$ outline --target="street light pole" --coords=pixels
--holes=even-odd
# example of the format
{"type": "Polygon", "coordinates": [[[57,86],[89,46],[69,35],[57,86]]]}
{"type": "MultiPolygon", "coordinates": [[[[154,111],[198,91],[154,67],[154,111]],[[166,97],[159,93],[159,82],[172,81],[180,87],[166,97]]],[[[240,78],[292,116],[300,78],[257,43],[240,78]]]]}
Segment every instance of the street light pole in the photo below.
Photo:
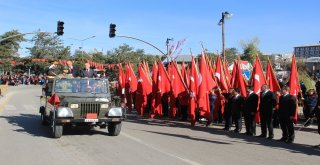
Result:
{"type": "Polygon", "coordinates": [[[225,18],[227,19],[231,18],[232,14],[228,13],[230,12],[224,11],[226,12],[222,12],[222,17],[218,24],[219,25],[221,26],[222,30],[222,53],[223,59],[225,62],[225,32],[224,30],[225,18]]]}
{"type": "Polygon", "coordinates": [[[173,40],[173,38],[167,38],[166,41],[167,55],[169,54],[169,42],[173,40]]]}

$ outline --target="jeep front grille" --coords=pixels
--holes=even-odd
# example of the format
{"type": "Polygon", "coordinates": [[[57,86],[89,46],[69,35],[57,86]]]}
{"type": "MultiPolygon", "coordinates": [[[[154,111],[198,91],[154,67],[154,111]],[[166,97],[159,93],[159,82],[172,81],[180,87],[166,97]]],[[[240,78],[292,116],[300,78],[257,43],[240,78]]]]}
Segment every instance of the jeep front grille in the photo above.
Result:
{"type": "Polygon", "coordinates": [[[99,116],[100,110],[101,105],[96,103],[81,103],[80,106],[81,114],[80,112],[80,117],[85,118],[87,113],[96,113],[97,115],[98,116],[99,116]]]}

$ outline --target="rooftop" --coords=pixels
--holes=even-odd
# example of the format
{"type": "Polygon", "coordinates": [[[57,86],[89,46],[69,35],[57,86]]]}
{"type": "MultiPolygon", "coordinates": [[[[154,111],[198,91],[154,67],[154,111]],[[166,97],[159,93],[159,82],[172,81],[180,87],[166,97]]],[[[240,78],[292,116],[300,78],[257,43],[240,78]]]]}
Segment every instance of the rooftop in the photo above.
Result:
{"type": "Polygon", "coordinates": [[[316,46],[320,46],[320,42],[318,43],[306,45],[303,45],[294,47],[294,48],[299,47],[309,47],[316,46]]]}

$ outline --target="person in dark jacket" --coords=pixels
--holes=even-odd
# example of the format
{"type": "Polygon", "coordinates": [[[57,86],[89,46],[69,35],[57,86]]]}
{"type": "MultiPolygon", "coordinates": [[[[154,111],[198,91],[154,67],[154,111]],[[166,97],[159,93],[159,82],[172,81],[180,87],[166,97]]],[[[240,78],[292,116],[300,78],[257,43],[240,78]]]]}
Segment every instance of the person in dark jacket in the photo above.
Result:
{"type": "Polygon", "coordinates": [[[277,90],[276,92],[275,90],[275,93],[277,101],[276,107],[273,113],[273,128],[280,128],[279,113],[279,99],[281,95],[281,90],[277,90]]]}
{"type": "Polygon", "coordinates": [[[210,92],[209,96],[210,108],[210,119],[208,121],[207,125],[210,125],[212,123],[214,114],[214,110],[215,106],[214,108],[214,103],[217,97],[217,95],[215,93],[215,89],[213,88],[210,92]]]}
{"type": "Polygon", "coordinates": [[[74,66],[73,65],[72,61],[68,60],[67,62],[68,70],[68,74],[72,74],[73,77],[80,77],[81,76],[80,69],[78,67],[74,66]]]}
{"type": "Polygon", "coordinates": [[[224,97],[226,98],[225,101],[224,111],[225,127],[224,126],[223,130],[228,131],[229,131],[232,125],[232,118],[231,105],[231,101],[233,97],[231,93],[232,93],[233,89],[230,89],[230,93],[224,93],[224,97]]]}
{"type": "Polygon", "coordinates": [[[267,136],[267,130],[268,128],[269,135],[268,139],[273,139],[274,135],[273,130],[273,125],[272,120],[273,116],[273,112],[277,103],[276,97],[275,96],[273,92],[269,90],[269,86],[265,84],[266,85],[262,85],[261,89],[260,98],[260,103],[259,107],[261,124],[261,135],[258,136],[261,137],[266,138],[267,136]]]}
{"type": "Polygon", "coordinates": [[[85,77],[90,78],[97,77],[97,73],[92,69],[90,68],[90,64],[89,63],[85,63],[85,67],[82,72],[82,76],[80,77],[85,77]]]}
{"type": "Polygon", "coordinates": [[[245,99],[244,106],[244,116],[246,129],[246,133],[244,134],[248,135],[255,136],[256,132],[256,121],[255,119],[257,111],[258,105],[258,96],[257,94],[253,92],[253,87],[251,86],[249,87],[247,87],[247,98],[245,99]]]}
{"type": "Polygon", "coordinates": [[[240,90],[239,88],[235,88],[232,92],[231,106],[232,119],[235,123],[235,127],[236,127],[234,131],[236,133],[240,133],[242,128],[242,119],[243,109],[244,99],[240,94],[240,90]]]}
{"type": "Polygon", "coordinates": [[[279,114],[280,124],[282,131],[282,138],[278,140],[280,141],[284,141],[287,143],[293,143],[295,137],[294,130],[294,117],[296,112],[297,104],[297,100],[295,96],[289,94],[290,89],[286,86],[282,88],[282,95],[279,99],[279,114]]]}
{"type": "Polygon", "coordinates": [[[315,86],[317,95],[319,96],[320,94],[320,79],[317,79],[315,86]]]}
{"type": "MultiPolygon", "coordinates": [[[[310,118],[313,118],[315,116],[317,118],[318,126],[318,132],[320,135],[320,99],[319,101],[318,99],[317,104],[316,106],[310,114],[310,118]]],[[[320,148],[320,144],[315,146],[314,147],[320,148]]]]}
{"type": "MultiPolygon", "coordinates": [[[[318,97],[314,89],[310,89],[308,92],[308,93],[304,99],[304,105],[303,112],[305,119],[306,122],[310,116],[311,113],[316,106],[317,105],[318,97]]],[[[305,126],[309,126],[312,122],[312,119],[308,121],[305,126]]]]}

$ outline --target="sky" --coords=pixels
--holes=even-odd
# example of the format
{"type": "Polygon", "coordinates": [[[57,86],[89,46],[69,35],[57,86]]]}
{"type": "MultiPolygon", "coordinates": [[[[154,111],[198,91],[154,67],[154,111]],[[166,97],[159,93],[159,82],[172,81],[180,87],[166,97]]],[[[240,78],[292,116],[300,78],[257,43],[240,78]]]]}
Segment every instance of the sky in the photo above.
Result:
{"type": "MultiPolygon", "coordinates": [[[[172,45],[181,40],[186,39],[185,43],[181,46],[182,50],[181,54],[189,55],[191,50],[195,55],[202,51],[201,42],[209,52],[220,52],[222,48],[221,26],[218,25],[222,12],[227,11],[233,14],[231,18],[225,21],[225,42],[226,48],[236,47],[242,53],[241,41],[246,42],[256,37],[260,40],[258,47],[264,54],[279,53],[292,53],[295,46],[318,43],[320,39],[320,7],[320,1],[316,0],[267,0],[197,0],[119,0],[115,1],[99,0],[9,0],[0,0],[0,35],[8,31],[15,29],[22,33],[34,32],[39,29],[49,32],[56,32],[58,20],[64,21],[64,34],[61,38],[65,46],[70,46],[73,51],[81,47],[88,52],[96,50],[105,52],[113,49],[125,43],[137,49],[144,49],[147,54],[160,54],[157,50],[141,42],[120,37],[108,38],[110,22],[116,24],[116,35],[123,35],[135,37],[152,43],[166,53],[166,38],[173,38],[172,45]]],[[[32,43],[25,42],[21,44],[22,49],[18,51],[23,56],[28,56],[29,52],[25,47],[31,47],[32,43]]],[[[26,39],[31,39],[33,35],[26,35],[26,39]]]]}

